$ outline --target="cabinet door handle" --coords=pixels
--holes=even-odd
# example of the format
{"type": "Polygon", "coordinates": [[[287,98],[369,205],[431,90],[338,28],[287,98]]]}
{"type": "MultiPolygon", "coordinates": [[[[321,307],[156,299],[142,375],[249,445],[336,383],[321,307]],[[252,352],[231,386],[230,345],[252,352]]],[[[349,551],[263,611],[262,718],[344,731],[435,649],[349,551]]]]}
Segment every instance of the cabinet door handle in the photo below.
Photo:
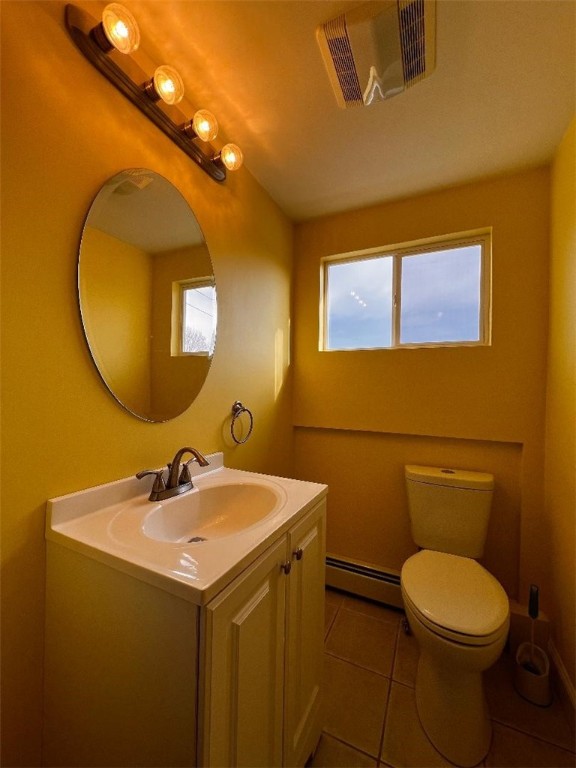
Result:
{"type": "Polygon", "coordinates": [[[288,561],[281,565],[282,572],[283,571],[287,576],[290,572],[292,567],[291,561],[288,561]]]}
{"type": "Polygon", "coordinates": [[[296,560],[300,561],[302,558],[304,553],[302,548],[298,548],[293,552],[293,556],[296,560]]]}

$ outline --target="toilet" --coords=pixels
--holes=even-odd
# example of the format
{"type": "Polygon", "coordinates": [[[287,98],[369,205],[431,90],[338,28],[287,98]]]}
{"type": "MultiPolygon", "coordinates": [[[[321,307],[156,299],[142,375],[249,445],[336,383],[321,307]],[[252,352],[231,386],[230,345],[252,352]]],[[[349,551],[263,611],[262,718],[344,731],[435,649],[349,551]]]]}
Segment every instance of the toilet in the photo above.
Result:
{"type": "Polygon", "coordinates": [[[490,749],[491,728],[483,691],[482,673],[497,661],[505,645],[509,627],[509,603],[505,591],[496,579],[475,560],[483,554],[489,519],[494,483],[493,475],[480,472],[408,465],[405,474],[413,540],[420,550],[405,562],[401,571],[401,587],[407,619],[420,651],[416,680],[416,701],[420,721],[430,741],[443,756],[456,765],[469,768],[481,762],[490,749]]]}

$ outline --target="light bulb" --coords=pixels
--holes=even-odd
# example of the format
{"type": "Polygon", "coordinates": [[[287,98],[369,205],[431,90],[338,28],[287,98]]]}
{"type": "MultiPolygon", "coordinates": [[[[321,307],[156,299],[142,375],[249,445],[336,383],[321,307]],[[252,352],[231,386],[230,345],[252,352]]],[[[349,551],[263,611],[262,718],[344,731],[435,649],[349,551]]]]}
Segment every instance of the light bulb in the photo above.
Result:
{"type": "Polygon", "coordinates": [[[118,3],[111,3],[103,9],[101,25],[94,30],[94,37],[103,50],[108,51],[114,48],[124,54],[129,54],[138,49],[140,42],[140,32],[136,21],[132,13],[118,3]],[[105,38],[100,34],[103,30],[105,38]]]}
{"type": "Polygon", "coordinates": [[[162,65],[157,68],[152,79],[143,85],[147,94],[154,100],[162,99],[167,104],[176,104],[180,102],[184,95],[184,87],[183,82],[178,72],[173,68],[166,65],[162,65]]]}
{"type": "Polygon", "coordinates": [[[241,150],[237,145],[231,143],[225,145],[218,154],[214,158],[216,162],[221,162],[228,170],[233,171],[238,169],[242,166],[243,160],[243,154],[241,150]]]}
{"type": "Polygon", "coordinates": [[[198,110],[194,115],[192,119],[186,122],[179,127],[190,139],[194,139],[198,138],[206,142],[213,140],[217,135],[219,126],[216,119],[212,113],[207,110],[198,110]]]}
{"type": "Polygon", "coordinates": [[[194,115],[192,122],[192,126],[195,133],[201,140],[206,142],[214,140],[218,133],[218,124],[216,119],[212,113],[207,110],[198,110],[194,115]]]}

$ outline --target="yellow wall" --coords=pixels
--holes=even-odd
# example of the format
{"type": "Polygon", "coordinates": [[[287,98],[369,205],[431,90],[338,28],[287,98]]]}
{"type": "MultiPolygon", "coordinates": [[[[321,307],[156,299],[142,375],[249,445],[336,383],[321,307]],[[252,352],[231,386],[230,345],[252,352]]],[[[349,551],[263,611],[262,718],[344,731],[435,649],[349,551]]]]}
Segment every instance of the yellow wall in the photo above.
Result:
{"type": "Polygon", "coordinates": [[[550,324],[547,391],[545,512],[549,546],[543,554],[549,561],[554,623],[552,627],[553,641],[564,663],[573,688],[576,683],[575,659],[576,647],[575,613],[576,609],[575,533],[576,529],[576,456],[575,435],[576,413],[576,130],[575,118],[557,152],[552,172],[552,232],[550,298],[550,324]]]}
{"type": "MultiPolygon", "coordinates": [[[[145,467],[163,465],[181,445],[192,445],[204,452],[224,449],[227,465],[290,474],[291,451],[290,398],[287,375],[292,239],[292,226],[244,168],[222,185],[215,183],[121,96],[78,52],[63,27],[64,2],[13,2],[2,0],[2,367],[3,371],[2,448],[2,663],[3,765],[40,765],[44,596],[44,520],[46,499],[129,475],[145,467]],[[177,185],[195,212],[211,252],[218,288],[220,323],[216,352],[207,382],[194,404],[180,417],[163,425],[141,422],[120,408],[104,387],[92,363],[82,333],[76,297],[76,261],[80,235],[87,210],[103,182],[124,168],[149,167],[177,185]],[[250,441],[242,447],[231,447],[228,432],[230,408],[238,398],[254,411],[255,427],[250,441]]],[[[137,16],[138,2],[130,4],[137,16]]]]}
{"type": "Polygon", "coordinates": [[[328,482],[331,490],[328,517],[328,548],[331,553],[396,571],[414,550],[410,535],[403,476],[404,463],[443,465],[494,472],[497,486],[484,562],[502,582],[512,597],[525,597],[528,582],[543,583],[548,559],[542,556],[541,543],[547,540],[542,520],[543,434],[546,351],[549,232],[549,170],[541,169],[307,222],[296,227],[294,391],[295,459],[298,476],[328,482]],[[318,352],[318,313],[320,258],[331,255],[486,227],[493,227],[493,342],[491,347],[477,347],[318,352]]]}
{"type": "Polygon", "coordinates": [[[133,412],[143,414],[150,412],[151,394],[150,370],[151,352],[150,348],[151,320],[152,260],[148,254],[132,245],[87,225],[82,236],[82,254],[79,281],[81,298],[82,318],[92,353],[108,385],[119,399],[133,412]]]}

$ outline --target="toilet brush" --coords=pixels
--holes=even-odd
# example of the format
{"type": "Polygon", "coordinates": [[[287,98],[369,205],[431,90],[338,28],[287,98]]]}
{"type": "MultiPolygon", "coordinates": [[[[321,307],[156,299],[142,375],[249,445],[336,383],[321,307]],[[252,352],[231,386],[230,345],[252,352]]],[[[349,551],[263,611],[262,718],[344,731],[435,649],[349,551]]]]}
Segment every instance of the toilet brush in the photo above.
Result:
{"type": "Polygon", "coordinates": [[[516,654],[516,664],[514,678],[514,684],[517,692],[528,701],[539,706],[548,706],[552,700],[552,692],[550,684],[550,664],[546,652],[535,644],[535,635],[536,621],[539,615],[539,587],[531,584],[529,597],[528,612],[531,621],[530,634],[530,641],[521,643],[518,647],[516,654]]]}
{"type": "Polygon", "coordinates": [[[525,661],[523,665],[526,670],[534,674],[539,674],[540,671],[535,661],[535,655],[534,651],[535,645],[534,641],[535,627],[535,623],[539,613],[539,589],[537,585],[531,584],[530,589],[528,611],[531,620],[530,637],[530,656],[529,660],[525,661]]]}

